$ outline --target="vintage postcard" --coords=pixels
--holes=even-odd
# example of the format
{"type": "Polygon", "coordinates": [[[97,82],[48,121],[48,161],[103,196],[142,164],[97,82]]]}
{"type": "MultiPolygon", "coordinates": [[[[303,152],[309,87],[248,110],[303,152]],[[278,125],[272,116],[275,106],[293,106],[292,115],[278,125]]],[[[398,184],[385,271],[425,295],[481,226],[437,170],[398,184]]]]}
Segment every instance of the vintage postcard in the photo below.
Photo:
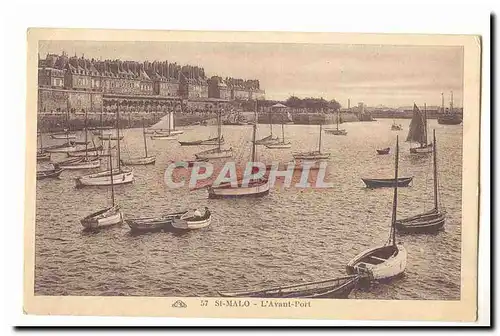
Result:
{"type": "Polygon", "coordinates": [[[242,32],[133,31],[74,29],[28,29],[27,143],[24,310],[28,314],[212,317],[295,318],[302,319],[475,321],[477,305],[477,270],[481,37],[477,36],[242,32]]]}

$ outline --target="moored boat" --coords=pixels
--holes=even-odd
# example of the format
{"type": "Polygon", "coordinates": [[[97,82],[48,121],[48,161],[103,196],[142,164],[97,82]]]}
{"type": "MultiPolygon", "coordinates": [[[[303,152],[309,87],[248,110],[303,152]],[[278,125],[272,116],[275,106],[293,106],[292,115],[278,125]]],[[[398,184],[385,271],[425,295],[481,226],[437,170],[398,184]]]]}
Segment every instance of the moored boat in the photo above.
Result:
{"type": "MultiPolygon", "coordinates": [[[[79,188],[86,186],[107,186],[111,185],[128,184],[134,182],[134,174],[132,170],[128,168],[124,168],[121,166],[120,145],[120,140],[117,140],[117,169],[112,169],[100,172],[94,174],[86,175],[75,178],[76,187],[79,188]]],[[[121,138],[120,137],[119,120],[119,102],[118,104],[116,114],[116,123],[117,139],[121,138]]],[[[112,159],[111,150],[111,142],[108,143],[109,149],[109,162],[111,163],[112,159]]]]}
{"type": "Polygon", "coordinates": [[[442,92],[442,114],[439,115],[437,120],[438,124],[449,125],[458,125],[462,123],[462,117],[458,114],[453,112],[453,93],[451,90],[451,93],[450,108],[448,112],[445,111],[444,104],[444,97],[442,92]]]}
{"type": "Polygon", "coordinates": [[[119,140],[123,140],[124,136],[123,135],[119,136],[113,134],[109,134],[107,135],[99,135],[98,137],[101,141],[106,140],[112,140],[114,141],[119,140]]]}
{"type": "Polygon", "coordinates": [[[411,119],[409,130],[406,141],[412,143],[414,142],[420,145],[417,147],[410,147],[410,153],[415,154],[426,154],[432,152],[432,144],[429,144],[427,140],[427,118],[426,107],[424,104],[424,113],[421,112],[414,102],[412,121],[411,119]]]}
{"type": "Polygon", "coordinates": [[[275,287],[264,289],[259,289],[229,292],[218,292],[219,295],[223,297],[237,297],[276,298],[307,298],[311,299],[322,298],[348,298],[349,294],[356,288],[362,276],[357,274],[331,279],[284,286],[275,287]]]}
{"type": "Polygon", "coordinates": [[[112,158],[110,156],[109,165],[109,171],[111,175],[111,196],[112,206],[108,208],[103,209],[93,213],[85,217],[80,221],[83,227],[87,229],[99,229],[104,227],[108,227],[120,224],[122,224],[124,219],[119,206],[115,204],[113,174],[112,158]]]}
{"type": "MultiPolygon", "coordinates": [[[[394,182],[393,186],[394,190],[392,214],[391,229],[389,240],[385,245],[379,246],[365,250],[357,255],[347,264],[346,268],[347,274],[356,274],[367,275],[370,279],[377,280],[389,279],[404,273],[406,267],[407,257],[407,252],[402,244],[396,242],[396,230],[398,191],[398,184],[394,182]]],[[[399,146],[398,139],[396,143],[395,164],[395,174],[394,181],[398,181],[399,146]]]]}
{"type": "Polygon", "coordinates": [[[148,232],[167,231],[171,229],[173,220],[179,218],[183,215],[187,213],[187,211],[181,211],[183,212],[178,212],[156,217],[131,218],[127,218],[125,221],[129,226],[132,232],[148,232]]]}
{"type": "Polygon", "coordinates": [[[47,178],[58,178],[64,169],[55,167],[52,169],[37,171],[36,174],[36,179],[39,180],[47,178]]]}
{"type": "Polygon", "coordinates": [[[143,157],[131,157],[127,159],[122,159],[122,163],[128,165],[148,165],[155,164],[156,160],[156,156],[148,156],[148,149],[147,145],[146,132],[144,122],[144,118],[142,122],[143,126],[143,137],[145,156],[143,157]]]}
{"type": "Polygon", "coordinates": [[[51,154],[45,151],[43,145],[42,133],[38,132],[37,133],[40,139],[40,148],[37,152],[37,162],[48,161],[50,161],[51,157],[51,154]]]}
{"type": "Polygon", "coordinates": [[[255,181],[250,181],[247,186],[243,186],[242,182],[238,180],[238,187],[234,187],[229,183],[222,184],[216,187],[208,186],[208,194],[209,198],[226,198],[249,197],[261,197],[269,194],[270,188],[269,182],[267,178],[263,178],[255,181]]]}
{"type": "Polygon", "coordinates": [[[316,151],[304,152],[294,153],[292,154],[295,160],[313,161],[318,160],[326,160],[330,158],[331,154],[332,153],[326,153],[321,151],[322,147],[322,125],[320,122],[319,139],[318,150],[316,151]]]}
{"type": "Polygon", "coordinates": [[[203,228],[208,227],[211,223],[211,219],[212,215],[208,208],[205,208],[205,214],[199,217],[198,216],[194,216],[188,212],[179,217],[174,218],[171,225],[174,229],[183,230],[194,230],[203,228]]]}
{"type": "Polygon", "coordinates": [[[81,156],[83,157],[77,157],[73,158],[60,162],[53,164],[57,167],[69,170],[92,169],[101,167],[100,166],[100,160],[89,157],[85,157],[81,156]]]}
{"type": "Polygon", "coordinates": [[[437,152],[435,130],[433,132],[433,142],[434,148],[433,163],[434,207],[432,210],[396,221],[396,227],[398,231],[409,233],[433,233],[439,231],[444,227],[446,216],[446,212],[439,210],[438,193],[437,157],[437,152]]]}
{"type": "Polygon", "coordinates": [[[81,220],[81,225],[87,229],[95,229],[117,225],[122,223],[124,219],[121,211],[119,205],[114,205],[114,206],[98,211],[89,215],[82,219],[81,220]]]}
{"type": "Polygon", "coordinates": [[[37,152],[37,158],[36,156],[37,162],[46,161],[50,161],[51,158],[50,153],[37,152]]]}
{"type": "MultiPolygon", "coordinates": [[[[365,183],[367,188],[375,188],[390,187],[394,187],[395,183],[396,180],[391,178],[385,178],[381,179],[381,178],[374,179],[362,178],[363,182],[365,183]]],[[[400,187],[407,187],[412,181],[413,180],[413,176],[411,177],[401,177],[396,181],[398,181],[397,186],[400,187]]]]}
{"type": "Polygon", "coordinates": [[[45,151],[49,153],[64,153],[73,152],[77,149],[75,144],[72,142],[66,142],[66,143],[58,145],[56,145],[48,147],[45,148],[45,151]]]}
{"type": "Polygon", "coordinates": [[[286,149],[291,148],[291,143],[285,141],[284,124],[283,120],[282,122],[282,137],[281,141],[277,141],[273,143],[269,143],[264,146],[269,149],[286,149]]]}
{"type": "Polygon", "coordinates": [[[340,109],[337,109],[336,128],[334,129],[325,129],[325,133],[335,135],[343,135],[343,136],[347,135],[347,131],[344,129],[339,129],[340,115],[340,109]]]}
{"type": "Polygon", "coordinates": [[[384,155],[389,154],[390,150],[390,147],[389,147],[382,149],[378,149],[376,150],[379,155],[384,155]]]}
{"type": "Polygon", "coordinates": [[[55,134],[51,134],[51,138],[54,139],[76,139],[76,134],[74,133],[57,133],[55,134]]]}

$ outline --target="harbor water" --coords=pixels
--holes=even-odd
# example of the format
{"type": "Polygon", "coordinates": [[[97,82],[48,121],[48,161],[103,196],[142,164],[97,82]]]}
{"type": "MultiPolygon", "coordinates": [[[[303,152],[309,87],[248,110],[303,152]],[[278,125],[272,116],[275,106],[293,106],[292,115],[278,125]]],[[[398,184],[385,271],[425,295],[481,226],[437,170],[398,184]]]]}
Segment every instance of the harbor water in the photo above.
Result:
{"type": "MultiPolygon", "coordinates": [[[[79,220],[89,214],[110,205],[110,187],[75,188],[74,178],[87,172],[83,171],[63,171],[59,179],[37,180],[36,197],[35,295],[130,296],[217,296],[217,292],[284,285],[332,278],[345,275],[345,265],[356,254],[367,248],[386,243],[389,236],[393,193],[392,189],[367,189],[360,178],[391,178],[394,174],[394,151],[396,135],[400,138],[400,177],[415,176],[411,187],[399,189],[398,218],[433,208],[432,155],[415,155],[409,153],[410,144],[405,141],[410,120],[397,120],[403,127],[403,131],[390,131],[392,120],[383,119],[375,122],[346,123],[340,126],[348,131],[348,136],[322,135],[322,150],[331,153],[326,180],[333,188],[318,190],[290,188],[274,188],[266,197],[251,199],[207,199],[207,190],[168,189],[164,181],[164,171],[171,161],[193,159],[193,154],[211,147],[181,147],[176,141],[148,139],[148,153],[158,157],[154,166],[133,166],[135,180],[132,184],[115,186],[115,197],[126,218],[150,217],[176,211],[208,206],[213,215],[211,227],[182,234],[164,232],[135,235],[126,224],[95,232],[85,232],[79,220]],[[376,149],[391,147],[391,155],[377,155],[376,149]]],[[[445,230],[433,235],[397,235],[408,251],[408,260],[405,275],[388,283],[373,285],[371,289],[351,292],[350,299],[460,300],[461,270],[462,126],[438,125],[436,120],[429,120],[429,130],[435,129],[437,138],[440,204],[447,213],[445,230]]],[[[258,146],[259,161],[292,161],[292,152],[317,149],[319,127],[314,125],[285,125],[286,140],[292,142],[292,149],[273,150],[258,146]]],[[[226,146],[234,149],[236,162],[249,161],[252,126],[222,126],[226,146]]],[[[144,155],[142,129],[128,129],[123,131],[122,157],[144,155]]],[[[179,140],[205,139],[215,134],[214,127],[192,126],[179,136],[179,140]]],[[[258,125],[258,139],[269,134],[269,125],[258,125]]],[[[43,146],[61,143],[44,136],[43,146]]],[[[64,160],[66,154],[52,154],[53,161],[64,160]]],[[[281,135],[280,125],[273,125],[273,133],[281,135]]]]}

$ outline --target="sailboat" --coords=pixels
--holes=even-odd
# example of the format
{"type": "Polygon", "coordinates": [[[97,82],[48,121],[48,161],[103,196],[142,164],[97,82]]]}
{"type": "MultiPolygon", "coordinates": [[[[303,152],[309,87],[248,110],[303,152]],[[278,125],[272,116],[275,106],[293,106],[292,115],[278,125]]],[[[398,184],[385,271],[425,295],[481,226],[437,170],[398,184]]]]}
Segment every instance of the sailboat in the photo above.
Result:
{"type": "Polygon", "coordinates": [[[399,220],[397,220],[395,224],[398,231],[412,233],[431,233],[442,229],[445,223],[446,212],[439,210],[438,193],[437,159],[437,154],[435,130],[433,130],[433,143],[434,147],[433,158],[433,173],[434,195],[434,207],[432,210],[410,217],[399,220]]]}
{"type": "MultiPolygon", "coordinates": [[[[395,182],[394,189],[392,215],[390,236],[388,241],[385,245],[371,248],[362,252],[357,255],[347,264],[346,268],[347,274],[368,274],[369,277],[374,280],[388,279],[400,275],[405,271],[407,259],[407,252],[403,245],[396,242],[397,203],[398,199],[398,186],[395,182]]],[[[395,160],[395,180],[398,180],[399,143],[397,136],[395,160]]]]}
{"type": "Polygon", "coordinates": [[[444,101],[443,92],[442,95],[442,114],[438,116],[438,122],[439,124],[450,125],[458,125],[462,123],[462,119],[460,115],[453,112],[453,92],[451,91],[450,109],[448,113],[445,112],[444,105],[444,101]]]}
{"type": "MultiPolygon", "coordinates": [[[[258,140],[255,141],[256,145],[264,145],[273,144],[277,142],[279,142],[279,138],[277,136],[275,137],[273,136],[272,117],[272,113],[270,108],[269,113],[269,117],[270,135],[267,136],[258,140]]],[[[257,100],[256,99],[255,110],[255,120],[256,124],[258,122],[257,117],[257,112],[258,108],[257,104],[257,100]]]]}
{"type": "Polygon", "coordinates": [[[217,117],[218,133],[219,133],[217,137],[211,138],[205,140],[183,141],[179,141],[180,146],[192,146],[211,145],[209,146],[218,145],[223,145],[225,142],[224,138],[220,133],[220,129],[222,121],[221,113],[219,110],[217,117]]]}
{"type": "Polygon", "coordinates": [[[397,131],[402,130],[402,126],[401,124],[397,124],[395,120],[393,120],[393,124],[391,126],[391,130],[393,131],[397,131]]]}
{"type": "Polygon", "coordinates": [[[284,123],[283,121],[281,125],[282,131],[282,137],[281,141],[267,144],[264,146],[269,149],[284,149],[291,148],[291,143],[285,141],[284,128],[284,123]]]}
{"type": "Polygon", "coordinates": [[[88,142],[87,117],[87,113],[85,113],[85,123],[84,127],[85,145],[85,156],[72,158],[55,164],[56,167],[68,170],[85,169],[91,169],[100,167],[100,159],[98,158],[88,156],[88,142]]]}
{"type": "MultiPolygon", "coordinates": [[[[182,134],[185,132],[182,130],[176,130],[175,127],[175,121],[173,112],[169,112],[167,115],[162,118],[155,124],[150,127],[146,130],[146,134],[154,134],[158,135],[164,133],[165,133],[166,130],[168,134],[173,135],[177,135],[182,134]]],[[[183,106],[181,101],[181,103],[181,115],[182,113],[182,108],[183,106]]]]}
{"type": "MultiPolygon", "coordinates": [[[[238,181],[238,187],[234,187],[229,183],[224,183],[220,185],[215,187],[211,185],[207,187],[209,196],[209,198],[218,198],[241,197],[261,197],[266,195],[269,193],[270,187],[269,181],[267,177],[264,177],[257,180],[250,181],[247,186],[243,186],[242,181],[238,181]]],[[[256,162],[256,130],[257,126],[256,123],[253,126],[252,153],[252,162],[256,162]]]]}
{"type": "Polygon", "coordinates": [[[56,133],[51,134],[51,138],[54,139],[65,139],[69,141],[69,139],[76,139],[76,133],[73,133],[69,131],[69,99],[67,102],[67,109],[65,117],[66,127],[68,127],[64,129],[64,132],[56,133]]]}
{"type": "Polygon", "coordinates": [[[421,154],[428,153],[432,152],[432,144],[428,144],[427,137],[427,121],[426,110],[424,107],[424,113],[421,112],[414,102],[413,112],[413,116],[411,121],[409,130],[406,141],[409,142],[415,142],[419,144],[419,147],[410,148],[410,153],[417,154],[421,154]]]}
{"type": "MultiPolygon", "coordinates": [[[[153,134],[151,135],[151,139],[156,140],[176,140],[179,133],[173,133],[171,129],[171,121],[173,120],[172,113],[170,110],[167,115],[168,121],[168,129],[165,131],[157,131],[153,134]]],[[[166,120],[161,120],[160,123],[165,121],[166,120]]]]}
{"type": "MultiPolygon", "coordinates": [[[[81,176],[75,179],[76,187],[93,186],[108,186],[112,184],[116,185],[121,184],[125,184],[132,183],[134,180],[133,170],[121,167],[120,152],[120,140],[116,140],[117,142],[117,169],[113,170],[114,171],[108,170],[93,174],[81,176]]],[[[117,106],[116,117],[116,125],[117,139],[121,138],[120,137],[119,120],[119,102],[117,106]]],[[[110,157],[109,160],[112,160],[111,153],[109,153],[110,157]]]]}
{"type": "MultiPolygon", "coordinates": [[[[112,206],[98,211],[87,216],[81,220],[82,226],[88,229],[96,229],[106,227],[123,223],[123,216],[118,205],[115,204],[114,191],[114,184],[112,159],[110,154],[109,163],[110,182],[111,188],[111,194],[112,206]]],[[[109,143],[109,151],[111,154],[111,146],[109,143]]]]}
{"type": "Polygon", "coordinates": [[[222,131],[221,126],[222,123],[221,112],[218,113],[217,128],[217,137],[213,139],[212,138],[213,142],[218,141],[215,143],[217,147],[209,150],[203,151],[194,155],[197,160],[217,159],[232,157],[233,153],[232,148],[226,149],[221,148],[222,144],[224,143],[224,139],[222,135],[222,131]]]}
{"type": "Polygon", "coordinates": [[[42,134],[39,132],[38,131],[38,135],[40,139],[40,148],[38,152],[37,150],[37,162],[45,161],[49,161],[51,157],[50,154],[50,153],[45,152],[43,146],[42,134]]]}
{"type": "Polygon", "coordinates": [[[143,157],[138,157],[126,159],[122,159],[122,163],[128,165],[142,165],[155,164],[156,158],[156,156],[148,156],[148,150],[147,145],[146,132],[144,123],[144,119],[142,120],[143,126],[143,136],[144,146],[145,156],[143,157]]]}
{"type": "Polygon", "coordinates": [[[326,153],[321,151],[322,143],[322,125],[320,122],[319,141],[318,151],[302,152],[294,153],[293,156],[295,160],[304,160],[308,161],[313,160],[322,160],[329,159],[331,154],[332,153],[326,153]]]}
{"type": "Polygon", "coordinates": [[[344,129],[339,129],[340,113],[340,109],[338,109],[337,112],[336,125],[336,129],[325,129],[325,133],[329,134],[338,135],[347,135],[347,131],[344,129]]]}

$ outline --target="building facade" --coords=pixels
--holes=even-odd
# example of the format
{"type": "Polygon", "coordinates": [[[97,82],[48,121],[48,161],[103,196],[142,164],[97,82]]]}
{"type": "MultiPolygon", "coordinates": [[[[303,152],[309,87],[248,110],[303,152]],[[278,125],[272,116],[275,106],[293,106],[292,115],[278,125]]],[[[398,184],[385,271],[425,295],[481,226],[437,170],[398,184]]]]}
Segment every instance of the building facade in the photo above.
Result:
{"type": "Polygon", "coordinates": [[[181,99],[193,100],[193,104],[185,104],[199,110],[204,106],[209,109],[219,106],[225,101],[236,100],[263,99],[265,92],[259,88],[259,81],[228,78],[224,79],[215,76],[210,79],[206,77],[204,67],[187,65],[183,66],[165,61],[143,62],[115,60],[100,60],[74,56],[70,57],[63,52],[61,55],[49,54],[43,59],[38,59],[38,113],[62,113],[66,111],[73,113],[109,113],[112,109],[111,101],[118,98],[126,102],[123,107],[126,112],[145,111],[157,111],[161,113],[174,108],[179,109],[181,99]]]}

